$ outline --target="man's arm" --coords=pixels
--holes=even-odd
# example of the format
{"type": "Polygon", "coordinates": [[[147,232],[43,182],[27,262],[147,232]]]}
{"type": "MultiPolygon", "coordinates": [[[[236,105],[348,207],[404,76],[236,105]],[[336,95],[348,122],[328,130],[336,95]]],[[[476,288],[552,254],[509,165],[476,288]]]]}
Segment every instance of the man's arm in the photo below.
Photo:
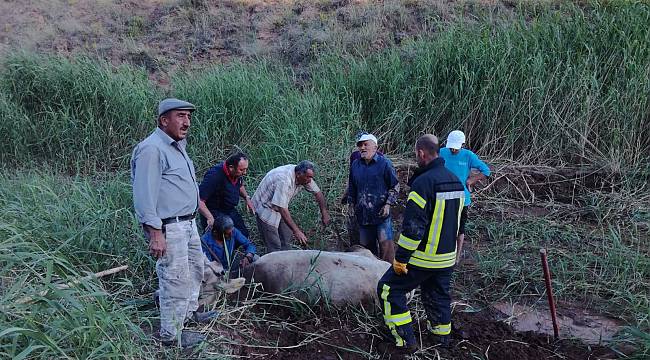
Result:
{"type": "MultiPolygon", "coordinates": [[[[287,181],[279,181],[275,186],[271,203],[272,209],[280,213],[282,219],[289,227],[292,231],[294,235],[301,244],[306,245],[307,243],[307,239],[305,235],[293,220],[288,209],[292,190],[290,183],[287,181]]],[[[308,190],[319,189],[316,187],[308,186],[308,190]]]]}
{"type": "Polygon", "coordinates": [[[479,173],[472,173],[468,178],[466,182],[467,188],[471,191],[474,184],[485,179],[490,176],[491,172],[489,168],[474,152],[470,153],[469,164],[470,169],[474,169],[479,171],[479,173]]]}
{"type": "Polygon", "coordinates": [[[207,224],[206,231],[210,230],[212,228],[215,219],[207,207],[205,200],[201,199],[200,199],[199,204],[199,211],[206,219],[207,224]]]}
{"type": "Polygon", "coordinates": [[[427,216],[429,210],[433,204],[428,204],[426,198],[426,190],[423,185],[419,183],[415,183],[412,188],[409,194],[404,215],[403,229],[398,242],[398,246],[395,257],[395,261],[405,264],[408,263],[412,253],[417,249],[424,236],[429,216],[427,216]]]}
{"type": "Polygon", "coordinates": [[[326,200],[322,192],[318,192],[314,194],[315,198],[315,199],[320,209],[322,220],[323,225],[327,226],[330,222],[330,217],[328,212],[326,200]]]}
{"type": "Polygon", "coordinates": [[[254,244],[245,236],[241,232],[237,230],[235,239],[236,243],[235,249],[240,248],[238,247],[243,247],[243,251],[245,255],[240,261],[240,265],[242,268],[246,267],[252,263],[254,259],[256,252],[256,248],[254,244]]]}
{"type": "Polygon", "coordinates": [[[256,254],[256,248],[254,244],[243,234],[238,230],[237,229],[236,246],[237,247],[243,247],[243,251],[246,255],[250,254],[252,255],[256,254]]]}
{"type": "Polygon", "coordinates": [[[390,207],[396,205],[400,187],[396,172],[390,160],[386,159],[387,163],[386,168],[384,172],[384,180],[388,188],[388,192],[387,199],[385,204],[382,208],[382,217],[387,217],[390,213],[390,207]]]}
{"type": "Polygon", "coordinates": [[[244,185],[242,184],[239,191],[240,197],[241,197],[245,200],[248,211],[249,211],[253,214],[256,214],[255,209],[251,199],[247,193],[247,192],[244,185]]]}
{"type": "Polygon", "coordinates": [[[149,240],[149,250],[151,255],[156,258],[159,258],[165,255],[166,251],[166,240],[161,228],[159,229],[154,228],[147,224],[143,224],[143,228],[146,233],[146,236],[149,240]]]}
{"type": "Polygon", "coordinates": [[[150,254],[156,258],[164,256],[166,249],[166,241],[162,229],[162,220],[157,213],[157,201],[160,188],[162,173],[162,167],[159,150],[153,146],[147,146],[137,150],[134,154],[133,185],[133,196],[135,212],[139,222],[141,223],[149,241],[149,248],[150,254]]]}
{"type": "Polygon", "coordinates": [[[199,186],[199,211],[206,219],[207,224],[208,228],[211,228],[214,222],[214,218],[209,209],[207,208],[206,201],[213,196],[219,183],[219,179],[215,170],[212,168],[208,170],[199,186]]]}

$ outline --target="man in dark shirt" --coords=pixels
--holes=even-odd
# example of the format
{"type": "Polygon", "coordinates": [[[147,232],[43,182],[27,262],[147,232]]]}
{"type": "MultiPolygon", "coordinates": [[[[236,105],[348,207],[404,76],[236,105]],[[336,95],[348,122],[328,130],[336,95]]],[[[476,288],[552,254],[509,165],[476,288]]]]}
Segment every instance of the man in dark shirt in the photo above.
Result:
{"type": "Polygon", "coordinates": [[[229,216],[233,221],[235,226],[245,237],[249,238],[249,232],[242,217],[238,212],[237,207],[240,197],[245,199],[248,210],[255,214],[253,205],[251,200],[247,193],[243,183],[243,176],[246,175],[249,163],[247,156],[244,153],[238,152],[227,158],[225,162],[221,162],[209,169],[199,187],[199,191],[200,199],[199,208],[207,208],[208,212],[202,210],[202,214],[209,212],[209,216],[206,216],[203,224],[206,229],[212,227],[215,218],[222,216],[229,216]]]}
{"type": "Polygon", "coordinates": [[[408,184],[410,188],[402,226],[403,230],[400,236],[394,262],[378,282],[377,291],[383,310],[384,320],[390,332],[388,337],[401,353],[414,353],[417,349],[417,343],[413,328],[412,317],[407,304],[406,294],[419,286],[423,305],[427,318],[427,327],[434,341],[448,348],[451,331],[451,312],[450,281],[456,261],[458,225],[465,199],[464,187],[456,176],[446,168],[444,159],[439,157],[439,143],[437,137],[426,133],[417,140],[415,149],[418,167],[408,184]]]}
{"type": "MultiPolygon", "coordinates": [[[[348,213],[346,224],[350,246],[359,245],[359,226],[353,210],[348,213]]],[[[349,174],[355,160],[361,159],[361,154],[359,150],[354,150],[351,154],[349,158],[349,174]]],[[[341,204],[346,206],[348,197],[348,188],[346,185],[346,189],[341,198],[341,204]]],[[[360,131],[356,136],[357,141],[364,135],[368,135],[368,133],[364,131],[360,131]]],[[[377,150],[377,156],[383,156],[383,153],[379,150],[377,150]]]]}
{"type": "Polygon", "coordinates": [[[350,171],[348,186],[348,197],[347,202],[353,208],[359,228],[359,241],[361,245],[367,248],[375,255],[379,255],[378,244],[383,249],[389,248],[385,244],[392,246],[392,224],[390,216],[390,206],[396,203],[399,184],[395,170],[390,160],[377,154],[377,138],[371,134],[364,134],[359,139],[357,143],[361,157],[353,162],[350,171]]]}

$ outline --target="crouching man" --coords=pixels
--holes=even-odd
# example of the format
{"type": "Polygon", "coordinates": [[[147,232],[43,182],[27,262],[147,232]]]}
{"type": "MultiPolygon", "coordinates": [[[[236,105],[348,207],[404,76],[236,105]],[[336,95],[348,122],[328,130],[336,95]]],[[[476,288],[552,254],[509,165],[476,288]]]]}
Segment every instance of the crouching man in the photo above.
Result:
{"type": "Polygon", "coordinates": [[[259,257],[256,253],[256,247],[240,230],[236,228],[232,219],[228,216],[221,216],[216,218],[211,232],[207,232],[202,236],[203,250],[204,254],[210,262],[217,261],[221,264],[224,270],[230,272],[231,278],[236,276],[240,270],[242,270],[256,261],[259,257]],[[240,248],[242,252],[237,252],[240,248]]]}

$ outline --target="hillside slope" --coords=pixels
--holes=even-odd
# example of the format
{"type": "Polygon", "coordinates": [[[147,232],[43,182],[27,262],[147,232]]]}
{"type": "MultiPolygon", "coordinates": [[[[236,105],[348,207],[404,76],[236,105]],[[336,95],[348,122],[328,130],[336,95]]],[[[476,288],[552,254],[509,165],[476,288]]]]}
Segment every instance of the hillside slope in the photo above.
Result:
{"type": "Polygon", "coordinates": [[[110,60],[113,64],[128,63],[146,67],[150,73],[169,70],[181,66],[200,66],[210,62],[223,63],[235,59],[268,56],[285,61],[295,66],[309,63],[320,50],[327,48],[333,48],[357,54],[384,48],[414,38],[431,35],[447,24],[464,19],[470,21],[480,18],[507,19],[515,13],[515,1],[480,0],[470,1],[419,0],[388,0],[379,2],[363,0],[232,0],[218,1],[196,0],[51,0],[9,0],[0,3],[0,55],[16,50],[67,55],[82,54],[110,60]]]}

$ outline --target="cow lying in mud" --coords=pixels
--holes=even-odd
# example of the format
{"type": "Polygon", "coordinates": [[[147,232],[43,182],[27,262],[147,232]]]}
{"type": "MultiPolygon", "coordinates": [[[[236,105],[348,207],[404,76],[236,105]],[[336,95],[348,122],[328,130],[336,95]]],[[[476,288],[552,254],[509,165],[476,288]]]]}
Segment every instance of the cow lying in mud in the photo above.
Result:
{"type": "Polygon", "coordinates": [[[369,304],[377,301],[376,288],[378,281],[391,265],[387,262],[376,258],[369,250],[361,247],[354,247],[351,252],[333,252],[314,250],[293,250],[273,252],[263,256],[251,266],[246,274],[246,278],[262,284],[265,291],[273,293],[289,293],[299,299],[313,303],[320,300],[339,306],[344,305],[369,304]]]}
{"type": "MultiPolygon", "coordinates": [[[[360,246],[354,246],[347,252],[334,252],[314,250],[294,250],[274,252],[264,255],[244,270],[244,276],[247,280],[261,283],[265,292],[290,294],[304,301],[314,303],[320,300],[339,306],[346,305],[369,304],[377,301],[376,288],[378,281],[390,266],[389,262],[378,259],[368,250],[360,246]]],[[[210,262],[204,258],[204,279],[199,300],[200,305],[212,304],[221,292],[231,293],[239,290],[244,284],[244,278],[224,279],[224,268],[217,262],[210,262]]],[[[383,253],[392,255],[390,249],[382,249],[383,253]]]]}

